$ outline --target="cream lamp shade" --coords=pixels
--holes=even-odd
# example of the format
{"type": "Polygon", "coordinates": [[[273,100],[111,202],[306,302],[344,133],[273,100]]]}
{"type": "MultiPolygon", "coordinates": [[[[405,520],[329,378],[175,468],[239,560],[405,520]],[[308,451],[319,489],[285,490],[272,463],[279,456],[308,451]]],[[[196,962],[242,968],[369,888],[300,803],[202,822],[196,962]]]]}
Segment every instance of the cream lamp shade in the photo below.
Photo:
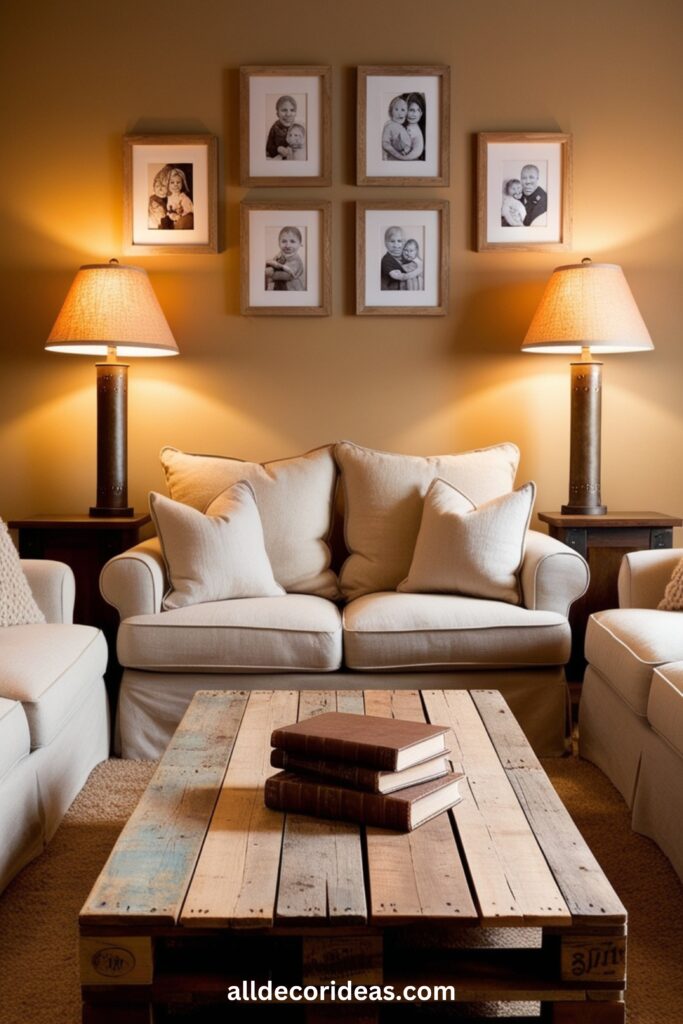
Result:
{"type": "Polygon", "coordinates": [[[106,355],[109,348],[115,348],[118,355],[124,357],[178,355],[178,347],[144,269],[112,261],[107,264],[84,265],[78,271],[50,333],[45,348],[51,351],[74,354],[106,355]]]}
{"type": "Polygon", "coordinates": [[[106,356],[106,361],[97,365],[97,502],[90,510],[90,516],[105,517],[133,516],[135,510],[127,504],[127,364],[118,361],[117,357],[156,356],[178,355],[178,347],[145,271],[140,267],[121,265],[115,259],[107,263],[80,266],[44,347],[49,351],[73,354],[106,356]]]}
{"type": "Polygon", "coordinates": [[[523,343],[522,351],[546,353],[579,353],[585,348],[596,354],[604,354],[653,349],[653,344],[620,265],[586,261],[582,263],[557,267],[548,282],[523,343]]]}
{"type": "Polygon", "coordinates": [[[622,353],[652,350],[654,345],[620,266],[584,259],[582,263],[557,267],[549,279],[521,347],[524,352],[581,354],[581,361],[572,363],[571,390],[571,426],[569,500],[561,509],[563,515],[585,516],[601,515],[608,511],[601,498],[600,474],[602,375],[602,363],[592,360],[592,354],[622,353]]]}

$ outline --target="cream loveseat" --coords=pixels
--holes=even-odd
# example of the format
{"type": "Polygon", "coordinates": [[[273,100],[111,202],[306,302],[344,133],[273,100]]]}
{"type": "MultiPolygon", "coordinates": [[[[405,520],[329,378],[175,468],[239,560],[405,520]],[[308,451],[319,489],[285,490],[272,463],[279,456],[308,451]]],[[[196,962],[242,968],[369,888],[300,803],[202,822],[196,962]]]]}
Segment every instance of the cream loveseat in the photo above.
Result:
{"type": "Polygon", "coordinates": [[[107,661],[107,647],[103,634],[93,626],[71,625],[74,601],[74,578],[71,569],[60,562],[25,560],[21,564],[35,600],[46,621],[0,627],[0,892],[22,867],[41,852],[56,830],[63,816],[95,765],[108,757],[109,750],[109,716],[103,677],[107,661]]]}
{"type": "Polygon", "coordinates": [[[101,574],[101,591],[121,616],[116,652],[124,669],[118,708],[118,750],[126,758],[156,758],[161,754],[196,689],[261,688],[346,689],[353,688],[499,688],[539,754],[560,754],[565,749],[568,701],[564,669],[570,650],[569,607],[587,589],[588,573],[585,561],[563,544],[531,530],[518,547],[514,597],[496,601],[467,593],[399,593],[412,564],[427,492],[436,477],[465,493],[471,509],[511,493],[520,453],[514,445],[504,444],[472,452],[428,458],[375,451],[344,441],[295,458],[260,464],[212,456],[189,455],[167,447],[161,455],[171,499],[212,516],[220,509],[221,494],[245,479],[254,489],[273,575],[286,594],[202,602],[183,607],[163,607],[170,582],[158,538],[150,539],[108,562],[101,574]],[[343,499],[344,541],[335,525],[335,493],[343,499]]]}
{"type": "Polygon", "coordinates": [[[619,576],[619,608],[595,613],[590,617],[586,635],[586,669],[579,711],[579,754],[597,765],[610,779],[632,810],[632,829],[653,839],[668,857],[683,880],[683,611],[657,610],[675,566],[683,557],[683,549],[631,552],[622,559],[619,576]]]}

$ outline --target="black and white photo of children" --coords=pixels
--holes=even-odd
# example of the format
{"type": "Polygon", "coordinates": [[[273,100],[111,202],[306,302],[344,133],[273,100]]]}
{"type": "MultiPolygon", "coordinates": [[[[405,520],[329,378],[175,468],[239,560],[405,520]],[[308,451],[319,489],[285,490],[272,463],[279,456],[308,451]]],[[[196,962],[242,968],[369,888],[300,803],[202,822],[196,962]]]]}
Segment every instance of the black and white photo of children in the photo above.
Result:
{"type": "Polygon", "coordinates": [[[280,227],[267,226],[265,230],[266,253],[274,255],[266,257],[265,266],[265,290],[270,291],[306,291],[306,228],[293,225],[280,227]]]}
{"type": "Polygon", "coordinates": [[[274,160],[307,160],[306,101],[306,94],[268,94],[265,99],[266,103],[266,123],[269,127],[265,146],[266,159],[274,160]]]}
{"type": "Polygon", "coordinates": [[[381,142],[383,160],[413,161],[426,159],[426,99],[424,93],[411,92],[382,97],[386,102],[384,114],[386,119],[383,124],[381,142]]]}
{"type": "Polygon", "coordinates": [[[424,291],[424,241],[425,231],[424,227],[413,225],[409,227],[394,225],[383,230],[382,247],[384,252],[381,258],[380,275],[380,286],[382,291],[424,291]]]}
{"type": "Polygon", "coordinates": [[[194,226],[193,181],[193,165],[189,163],[169,163],[165,164],[149,164],[147,169],[149,197],[148,206],[148,228],[154,230],[192,230],[194,226]]]}

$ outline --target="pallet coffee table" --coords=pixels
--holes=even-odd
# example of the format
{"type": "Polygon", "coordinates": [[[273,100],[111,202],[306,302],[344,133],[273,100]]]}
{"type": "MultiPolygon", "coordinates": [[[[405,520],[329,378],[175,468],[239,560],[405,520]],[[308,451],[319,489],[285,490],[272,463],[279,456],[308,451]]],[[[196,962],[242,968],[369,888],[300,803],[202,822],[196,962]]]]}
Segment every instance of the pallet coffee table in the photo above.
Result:
{"type": "Polygon", "coordinates": [[[196,694],[145,793],[120,836],[79,917],[84,1024],[147,1024],[168,1020],[237,1021],[258,1019],[371,1021],[412,1019],[410,994],[403,986],[453,985],[449,1014],[461,1004],[541,1002],[541,1019],[559,1024],[616,1024],[624,1021],[626,912],[551,785],[502,697],[496,691],[429,691],[205,691],[196,694]],[[269,740],[272,729],[322,711],[335,710],[422,720],[449,726],[453,766],[465,772],[462,802],[410,834],[270,812],[263,804],[264,779],[271,773],[269,740]],[[319,1003],[257,1006],[228,1000],[228,991],[261,986],[328,985],[393,985],[395,1002],[319,1003]]]}

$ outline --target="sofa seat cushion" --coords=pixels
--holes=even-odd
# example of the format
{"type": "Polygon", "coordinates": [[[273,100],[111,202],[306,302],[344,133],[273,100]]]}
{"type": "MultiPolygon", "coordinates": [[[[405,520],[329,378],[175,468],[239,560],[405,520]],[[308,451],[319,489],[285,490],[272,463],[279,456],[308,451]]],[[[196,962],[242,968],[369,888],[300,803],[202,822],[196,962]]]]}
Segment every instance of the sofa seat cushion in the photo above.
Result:
{"type": "Polygon", "coordinates": [[[506,603],[460,596],[382,592],[357,598],[345,607],[343,615],[345,659],[348,668],[368,670],[509,666],[556,665],[567,663],[570,651],[570,630],[566,617],[554,612],[532,611],[506,603]]]}
{"type": "Polygon", "coordinates": [[[8,627],[2,630],[2,656],[0,660],[0,696],[22,702],[30,730],[31,749],[48,745],[85,698],[87,689],[104,674],[107,663],[107,644],[101,631],[91,626],[52,623],[8,627]]]}
{"type": "Polygon", "coordinates": [[[15,701],[0,697],[0,781],[8,774],[18,761],[30,753],[30,736],[28,724],[23,708],[20,702],[15,701]]]}
{"type": "Polygon", "coordinates": [[[228,672],[303,671],[334,671],[340,667],[342,654],[341,619],[336,605],[326,599],[313,596],[288,594],[280,597],[247,598],[205,603],[151,615],[134,616],[121,623],[117,644],[119,661],[126,667],[143,670],[228,672]]]}
{"type": "Polygon", "coordinates": [[[683,660],[672,664],[663,665],[654,672],[648,701],[647,716],[651,726],[658,733],[683,757],[683,660]]]}
{"type": "Polygon", "coordinates": [[[596,612],[589,619],[586,635],[585,650],[587,661],[593,665],[637,715],[646,716],[653,670],[660,665],[683,659],[683,622],[680,613],[640,608],[623,608],[596,612]]]}

